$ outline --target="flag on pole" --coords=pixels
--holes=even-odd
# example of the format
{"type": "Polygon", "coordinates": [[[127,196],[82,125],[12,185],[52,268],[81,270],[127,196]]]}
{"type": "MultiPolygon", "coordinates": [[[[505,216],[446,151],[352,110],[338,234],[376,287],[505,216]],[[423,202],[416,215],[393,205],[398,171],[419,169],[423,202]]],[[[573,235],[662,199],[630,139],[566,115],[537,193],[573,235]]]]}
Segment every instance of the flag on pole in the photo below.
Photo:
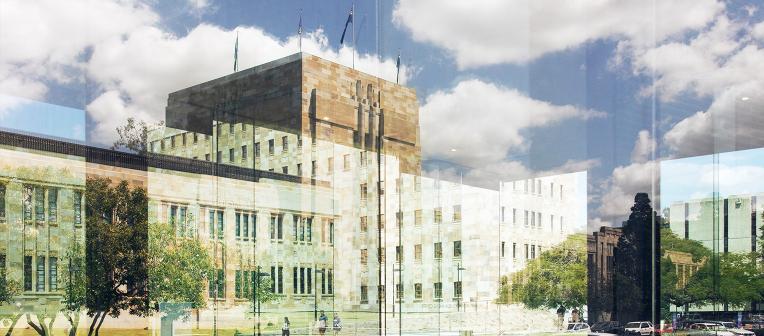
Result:
{"type": "Polygon", "coordinates": [[[401,56],[400,49],[399,51],[396,63],[396,83],[399,83],[399,77],[401,62],[401,56]]]}
{"type": "Polygon", "coordinates": [[[238,68],[238,33],[237,31],[236,37],[234,55],[234,72],[236,72],[238,68]]]}
{"type": "Polygon", "coordinates": [[[300,9],[299,19],[298,26],[298,32],[297,30],[299,40],[298,45],[299,43],[299,49],[301,52],[302,36],[303,31],[302,20],[302,9],[300,9]]]}
{"type": "Polygon", "coordinates": [[[340,44],[343,44],[344,42],[344,38],[345,38],[348,27],[352,22],[353,24],[354,16],[353,9],[352,6],[348,17],[344,27],[340,42],[340,44]]]}

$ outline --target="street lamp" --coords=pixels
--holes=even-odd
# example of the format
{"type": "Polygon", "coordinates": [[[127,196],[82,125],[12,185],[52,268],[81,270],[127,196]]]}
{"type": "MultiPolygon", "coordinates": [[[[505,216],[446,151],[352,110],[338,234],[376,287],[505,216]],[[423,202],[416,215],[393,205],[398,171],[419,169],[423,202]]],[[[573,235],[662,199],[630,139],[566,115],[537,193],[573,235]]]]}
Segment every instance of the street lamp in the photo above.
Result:
{"type": "Polygon", "coordinates": [[[463,267],[462,266],[460,262],[457,266],[457,282],[459,285],[459,289],[460,291],[459,296],[457,299],[457,311],[460,311],[461,307],[461,301],[463,294],[463,286],[461,278],[461,272],[467,269],[463,267]]]}
{"type": "Polygon", "coordinates": [[[256,311],[257,319],[257,335],[259,336],[261,335],[260,324],[260,318],[261,306],[257,296],[260,288],[260,277],[268,277],[272,275],[268,273],[261,272],[261,266],[257,266],[255,276],[254,274],[255,287],[253,290],[253,310],[256,311]]]}
{"type": "MultiPolygon", "coordinates": [[[[317,321],[317,312],[318,294],[316,289],[317,281],[317,277],[318,276],[314,277],[313,285],[314,295],[314,321],[317,321]]],[[[324,270],[315,269],[315,273],[318,274],[318,273],[322,274],[322,279],[323,279],[325,272],[324,270]]]]}

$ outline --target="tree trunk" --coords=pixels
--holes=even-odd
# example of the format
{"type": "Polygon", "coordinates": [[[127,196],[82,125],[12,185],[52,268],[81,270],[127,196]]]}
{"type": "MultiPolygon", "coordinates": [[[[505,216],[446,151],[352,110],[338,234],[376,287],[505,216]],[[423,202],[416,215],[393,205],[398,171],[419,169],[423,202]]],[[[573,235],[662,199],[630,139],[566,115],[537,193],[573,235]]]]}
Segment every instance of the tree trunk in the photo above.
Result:
{"type": "Polygon", "coordinates": [[[101,319],[98,324],[95,331],[95,336],[99,336],[99,332],[102,325],[106,316],[106,315],[105,311],[101,316],[101,319]]]}
{"type": "Polygon", "coordinates": [[[88,336],[92,336],[96,325],[101,315],[106,313],[98,312],[94,315],[94,316],[92,321],[91,321],[89,329],[88,336]]]}
{"type": "Polygon", "coordinates": [[[78,311],[67,313],[66,316],[69,321],[71,325],[71,327],[69,331],[69,336],[76,336],[79,322],[80,318],[80,312],[78,311]],[[74,316],[73,318],[71,315],[68,314],[73,314],[74,316]]]}
{"type": "Polygon", "coordinates": [[[16,325],[20,318],[23,314],[20,313],[15,315],[12,321],[12,323],[8,330],[6,334],[6,336],[11,336],[16,325]]]}
{"type": "MultiPolygon", "coordinates": [[[[30,314],[26,314],[27,321],[28,325],[34,329],[40,336],[47,336],[46,332],[44,328],[44,325],[41,321],[39,326],[32,321],[31,316],[30,314]]],[[[39,317],[37,321],[40,321],[39,317]]]]}

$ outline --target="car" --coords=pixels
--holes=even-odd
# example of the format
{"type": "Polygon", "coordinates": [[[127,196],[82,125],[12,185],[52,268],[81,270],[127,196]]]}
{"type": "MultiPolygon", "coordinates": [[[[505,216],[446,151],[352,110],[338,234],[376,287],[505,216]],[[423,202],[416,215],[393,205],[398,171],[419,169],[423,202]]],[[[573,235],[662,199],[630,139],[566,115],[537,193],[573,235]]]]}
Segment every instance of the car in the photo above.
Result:
{"type": "Polygon", "coordinates": [[[728,330],[726,327],[719,323],[711,322],[704,322],[700,323],[695,323],[690,326],[688,331],[688,335],[695,336],[735,336],[735,334],[728,330]]]}
{"type": "Polygon", "coordinates": [[[626,334],[641,335],[645,336],[649,335],[653,335],[655,331],[653,326],[651,322],[647,321],[638,321],[636,322],[630,322],[624,325],[624,331],[626,334]]]}
{"type": "Polygon", "coordinates": [[[591,331],[594,333],[617,334],[621,334],[623,332],[623,328],[618,321],[605,321],[601,322],[597,322],[591,325],[591,331]]]}
{"type": "Polygon", "coordinates": [[[750,330],[746,330],[742,328],[737,328],[737,327],[736,323],[732,322],[727,322],[719,321],[714,323],[716,323],[722,324],[727,330],[731,332],[735,335],[742,336],[753,336],[756,334],[750,330]]]}
{"type": "Polygon", "coordinates": [[[584,322],[569,322],[565,330],[565,333],[587,333],[591,331],[591,329],[588,323],[584,322]]]}

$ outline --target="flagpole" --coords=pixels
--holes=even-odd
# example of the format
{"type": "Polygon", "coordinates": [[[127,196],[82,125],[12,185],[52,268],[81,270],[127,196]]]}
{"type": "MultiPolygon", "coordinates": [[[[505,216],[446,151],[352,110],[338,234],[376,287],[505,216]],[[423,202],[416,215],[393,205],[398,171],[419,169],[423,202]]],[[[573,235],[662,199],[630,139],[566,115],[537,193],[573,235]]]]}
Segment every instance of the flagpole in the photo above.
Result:
{"type": "Polygon", "coordinates": [[[299,20],[298,35],[299,43],[298,41],[299,48],[299,52],[303,51],[302,50],[302,9],[300,9],[299,20]]]}
{"type": "Polygon", "coordinates": [[[352,20],[351,24],[352,24],[352,35],[353,40],[352,57],[352,68],[355,69],[354,64],[355,55],[356,49],[355,28],[355,11],[354,6],[355,2],[353,1],[351,9],[352,20]]]}

